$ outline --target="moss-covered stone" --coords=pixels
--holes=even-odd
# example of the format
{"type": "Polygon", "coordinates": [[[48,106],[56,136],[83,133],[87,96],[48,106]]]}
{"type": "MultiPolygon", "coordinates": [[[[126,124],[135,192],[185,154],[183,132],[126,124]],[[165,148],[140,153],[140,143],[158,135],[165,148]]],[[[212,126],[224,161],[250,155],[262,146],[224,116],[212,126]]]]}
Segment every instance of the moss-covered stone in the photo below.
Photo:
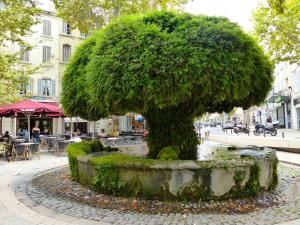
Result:
{"type": "Polygon", "coordinates": [[[166,147],[163,147],[165,148],[161,149],[157,157],[158,159],[163,160],[177,160],[179,159],[179,155],[178,155],[180,151],[178,147],[176,146],[170,146],[166,147]]]}
{"type": "Polygon", "coordinates": [[[68,152],[72,177],[84,185],[88,185],[94,188],[98,192],[123,196],[140,197],[152,199],[194,201],[202,200],[221,199],[253,195],[260,191],[268,189],[273,189],[277,183],[277,165],[278,161],[274,152],[262,151],[258,154],[243,152],[243,157],[239,158],[233,152],[227,153],[219,151],[222,157],[209,161],[179,160],[164,160],[144,159],[112,152],[108,149],[104,148],[99,153],[95,154],[101,146],[97,148],[98,143],[78,143],[69,145],[68,152]],[[261,164],[270,169],[261,176],[261,164]],[[267,186],[263,186],[260,182],[262,176],[264,181],[267,186]]]}
{"type": "Polygon", "coordinates": [[[246,196],[251,196],[257,194],[261,189],[259,180],[259,176],[260,170],[256,163],[255,165],[251,166],[250,171],[250,177],[245,186],[243,192],[244,192],[246,196]]]}

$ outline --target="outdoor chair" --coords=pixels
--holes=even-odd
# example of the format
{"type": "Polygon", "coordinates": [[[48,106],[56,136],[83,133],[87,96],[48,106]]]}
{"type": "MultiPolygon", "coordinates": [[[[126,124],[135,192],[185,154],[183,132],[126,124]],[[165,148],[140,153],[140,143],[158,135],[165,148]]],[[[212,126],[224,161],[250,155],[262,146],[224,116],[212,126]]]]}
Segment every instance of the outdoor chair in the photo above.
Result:
{"type": "Polygon", "coordinates": [[[39,149],[40,145],[37,143],[35,144],[29,145],[29,153],[33,155],[37,155],[38,159],[40,159],[40,154],[38,153],[40,153],[39,149]]]}
{"type": "Polygon", "coordinates": [[[13,150],[13,160],[15,161],[18,156],[23,156],[25,160],[27,159],[27,155],[28,153],[25,145],[14,145],[13,150]]]}
{"type": "Polygon", "coordinates": [[[65,152],[67,144],[65,141],[60,140],[56,142],[55,145],[55,150],[59,156],[61,153],[61,152],[65,152]]]}
{"type": "Polygon", "coordinates": [[[40,140],[41,142],[40,143],[42,148],[47,146],[47,137],[43,135],[41,137],[40,135],[40,140]]]}
{"type": "Polygon", "coordinates": [[[1,155],[4,159],[6,156],[6,143],[0,143],[0,157],[1,155]]]}
{"type": "Polygon", "coordinates": [[[47,138],[46,140],[46,144],[48,147],[48,152],[51,152],[49,151],[54,150],[54,146],[55,148],[54,143],[55,142],[54,139],[50,138],[47,138]]]}

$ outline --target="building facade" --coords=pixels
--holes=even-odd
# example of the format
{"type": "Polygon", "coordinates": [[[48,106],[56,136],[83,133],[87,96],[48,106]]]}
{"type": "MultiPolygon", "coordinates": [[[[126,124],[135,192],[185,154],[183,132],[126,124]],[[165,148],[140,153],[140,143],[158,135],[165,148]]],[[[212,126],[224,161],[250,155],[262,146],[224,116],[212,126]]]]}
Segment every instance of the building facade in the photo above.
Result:
{"type": "MultiPolygon", "coordinates": [[[[35,101],[59,103],[61,91],[62,78],[66,65],[75,49],[87,36],[87,35],[81,33],[77,30],[71,30],[70,25],[57,17],[55,7],[53,2],[49,0],[40,1],[39,7],[43,10],[39,17],[40,22],[32,27],[31,31],[23,37],[23,40],[33,48],[29,51],[24,50],[27,46],[20,46],[15,43],[7,43],[7,51],[12,52],[21,52],[20,57],[21,64],[39,68],[37,73],[32,75],[27,86],[22,88],[19,94],[25,94],[29,96],[35,101]]],[[[39,122],[42,130],[52,134],[56,134],[64,132],[66,124],[63,118],[41,118],[39,122]]],[[[21,130],[27,128],[27,120],[24,118],[2,118],[2,131],[9,131],[15,135],[21,130]]],[[[76,117],[72,122],[88,122],[76,117]]],[[[66,118],[66,122],[71,119],[66,118]]],[[[84,126],[88,129],[88,125],[84,126]]]]}
{"type": "Polygon", "coordinates": [[[279,121],[280,128],[289,129],[300,129],[300,68],[295,65],[291,65],[287,62],[283,62],[276,65],[274,75],[274,82],[273,89],[268,99],[268,106],[272,113],[273,120],[279,121]]]}

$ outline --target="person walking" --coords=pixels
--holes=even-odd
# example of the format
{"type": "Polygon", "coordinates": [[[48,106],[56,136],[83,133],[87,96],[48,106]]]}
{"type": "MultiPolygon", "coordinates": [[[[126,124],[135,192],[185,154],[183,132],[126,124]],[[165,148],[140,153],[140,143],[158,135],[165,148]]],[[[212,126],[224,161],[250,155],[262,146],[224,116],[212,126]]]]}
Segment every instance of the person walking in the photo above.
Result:
{"type": "Polygon", "coordinates": [[[38,127],[38,123],[36,122],[35,126],[32,130],[32,135],[34,144],[35,143],[40,143],[40,128],[38,127]]]}

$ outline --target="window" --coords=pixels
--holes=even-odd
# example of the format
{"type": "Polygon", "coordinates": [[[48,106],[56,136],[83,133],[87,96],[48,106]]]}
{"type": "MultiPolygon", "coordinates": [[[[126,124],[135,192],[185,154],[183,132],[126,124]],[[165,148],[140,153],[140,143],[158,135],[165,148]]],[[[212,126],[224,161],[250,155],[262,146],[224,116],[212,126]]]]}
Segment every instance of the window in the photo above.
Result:
{"type": "Polygon", "coordinates": [[[70,24],[69,24],[65,22],[63,22],[63,28],[62,32],[65,34],[66,34],[70,35],[71,33],[71,29],[70,24]]]}
{"type": "Polygon", "coordinates": [[[64,44],[63,47],[63,62],[67,62],[69,59],[71,55],[71,46],[67,44],[64,44]]]}
{"type": "Polygon", "coordinates": [[[26,46],[20,46],[20,60],[23,61],[28,62],[29,60],[29,51],[26,46]]]}
{"type": "Polygon", "coordinates": [[[51,57],[51,47],[45,46],[43,46],[43,63],[50,61],[51,57]]]}
{"type": "Polygon", "coordinates": [[[29,78],[28,83],[26,84],[21,84],[20,89],[20,94],[23,95],[29,94],[33,92],[33,78],[29,78]]]}
{"type": "Polygon", "coordinates": [[[45,20],[43,20],[43,35],[50,36],[51,36],[51,21],[45,20]]]}
{"type": "Polygon", "coordinates": [[[55,80],[51,80],[50,78],[41,78],[43,79],[38,79],[38,95],[41,96],[55,96],[55,80]]]}
{"type": "Polygon", "coordinates": [[[49,96],[50,96],[50,89],[51,83],[51,79],[42,79],[41,88],[42,86],[42,95],[49,96]]]}

